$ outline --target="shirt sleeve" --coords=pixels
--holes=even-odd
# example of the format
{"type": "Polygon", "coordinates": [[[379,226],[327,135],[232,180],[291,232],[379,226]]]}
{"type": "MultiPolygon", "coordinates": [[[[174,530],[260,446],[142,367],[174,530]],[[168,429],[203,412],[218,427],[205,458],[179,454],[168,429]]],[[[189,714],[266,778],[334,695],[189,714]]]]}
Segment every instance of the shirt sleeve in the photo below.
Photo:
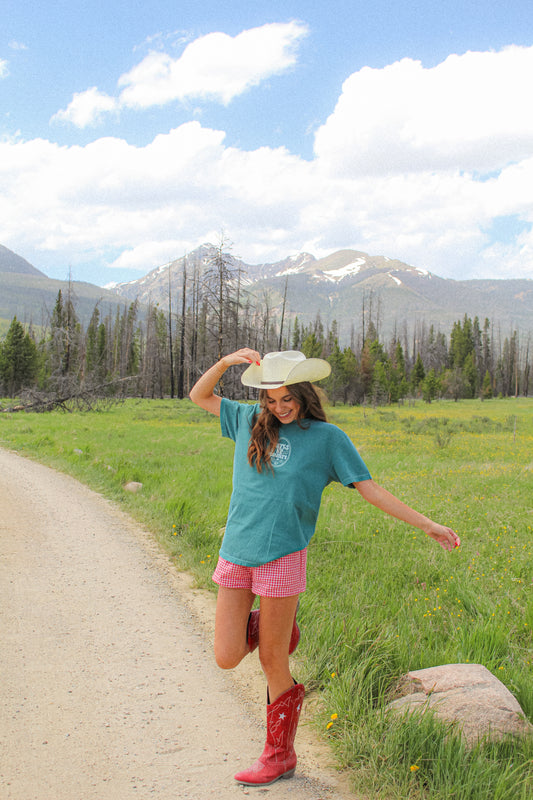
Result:
{"type": "Polygon", "coordinates": [[[371,475],[365,463],[358,452],[350,438],[340,429],[333,426],[335,432],[334,434],[331,451],[331,480],[339,482],[345,486],[350,486],[355,482],[371,480],[371,475]]]}
{"type": "Polygon", "coordinates": [[[227,398],[222,398],[220,410],[220,423],[222,436],[236,441],[239,429],[243,424],[250,425],[251,420],[258,409],[258,405],[250,405],[230,400],[227,398]]]}

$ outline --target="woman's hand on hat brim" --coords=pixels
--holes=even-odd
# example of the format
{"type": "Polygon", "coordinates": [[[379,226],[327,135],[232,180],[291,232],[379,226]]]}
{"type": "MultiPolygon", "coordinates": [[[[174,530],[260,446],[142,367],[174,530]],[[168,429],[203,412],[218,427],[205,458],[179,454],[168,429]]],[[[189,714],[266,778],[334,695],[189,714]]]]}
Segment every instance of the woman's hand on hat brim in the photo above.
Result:
{"type": "Polygon", "coordinates": [[[259,366],[261,359],[260,353],[250,348],[242,348],[234,352],[223,357],[222,361],[228,366],[243,363],[250,364],[255,363],[259,366]]]}

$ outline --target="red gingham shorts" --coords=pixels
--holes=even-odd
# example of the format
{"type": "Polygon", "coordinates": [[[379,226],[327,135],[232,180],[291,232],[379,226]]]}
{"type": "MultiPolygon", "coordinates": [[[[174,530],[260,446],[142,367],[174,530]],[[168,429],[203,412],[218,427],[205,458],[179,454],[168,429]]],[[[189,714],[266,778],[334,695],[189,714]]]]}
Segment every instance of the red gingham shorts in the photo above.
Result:
{"type": "Polygon", "coordinates": [[[248,567],[231,563],[220,557],[212,578],[215,583],[226,588],[243,588],[250,589],[255,595],[269,597],[286,597],[298,594],[306,590],[306,567],[307,549],[290,554],[268,563],[255,567],[248,567]]]}

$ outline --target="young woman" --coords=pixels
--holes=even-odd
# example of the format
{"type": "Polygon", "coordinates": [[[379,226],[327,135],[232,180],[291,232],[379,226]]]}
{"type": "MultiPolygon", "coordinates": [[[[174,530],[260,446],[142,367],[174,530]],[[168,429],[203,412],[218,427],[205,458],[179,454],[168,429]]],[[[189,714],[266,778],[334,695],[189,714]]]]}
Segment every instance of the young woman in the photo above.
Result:
{"type": "Polygon", "coordinates": [[[262,361],[258,352],[245,347],[222,358],[201,377],[190,392],[191,401],[221,418],[221,434],[235,441],[233,488],[226,528],[213,580],[219,585],[215,625],[215,655],[218,666],[230,670],[258,646],[260,662],[267,681],[267,738],[263,753],[252,766],[234,777],[241,784],[263,786],[293,775],[297,761],[293,745],[305,688],[292,679],[288,658],[300,639],[296,618],[298,599],[306,584],[306,548],[314,532],[323,489],[333,480],[356,490],[367,501],[391,515],[423,531],[448,551],[460,545],[460,539],[452,530],[413,510],[372,480],[369,471],[346,434],[327,420],[313,382],[328,376],[331,367],[323,359],[307,359],[298,351],[268,353],[262,361]],[[219,397],[213,390],[230,365],[249,364],[241,379],[244,385],[260,389],[259,404],[240,403],[219,397]],[[259,610],[251,611],[256,595],[260,598],[259,610]]]}

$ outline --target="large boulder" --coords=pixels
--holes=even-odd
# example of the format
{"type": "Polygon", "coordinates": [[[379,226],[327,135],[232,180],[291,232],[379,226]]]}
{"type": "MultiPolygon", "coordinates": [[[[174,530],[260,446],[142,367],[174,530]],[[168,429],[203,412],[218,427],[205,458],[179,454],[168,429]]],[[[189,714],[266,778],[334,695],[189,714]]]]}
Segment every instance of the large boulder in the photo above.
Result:
{"type": "Polygon", "coordinates": [[[505,686],[482,664],[451,664],[409,672],[400,682],[397,692],[400,696],[386,707],[393,712],[407,713],[432,711],[445,722],[456,722],[468,747],[482,740],[497,740],[506,735],[524,736],[533,734],[533,727],[526,718],[517,700],[505,686]]]}

